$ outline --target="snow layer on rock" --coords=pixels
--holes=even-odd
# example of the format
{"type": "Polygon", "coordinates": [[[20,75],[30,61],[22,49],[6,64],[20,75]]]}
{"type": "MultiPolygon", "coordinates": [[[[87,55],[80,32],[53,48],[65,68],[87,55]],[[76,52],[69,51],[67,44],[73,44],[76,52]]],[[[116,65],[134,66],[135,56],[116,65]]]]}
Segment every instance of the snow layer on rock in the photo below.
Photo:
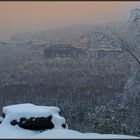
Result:
{"type": "Polygon", "coordinates": [[[34,131],[23,129],[17,126],[13,126],[9,124],[6,125],[2,124],[0,126],[0,138],[21,138],[32,137],[40,133],[38,131],[34,131]]]}
{"type": "Polygon", "coordinates": [[[137,139],[135,138],[139,139],[139,137],[131,136],[127,135],[123,135],[107,134],[90,133],[82,133],[77,131],[64,129],[55,129],[44,131],[45,132],[34,131],[23,129],[17,126],[15,126],[17,127],[8,125],[6,126],[0,126],[0,138],[26,138],[31,139],[29,138],[33,139],[38,138],[36,139],[40,138],[49,139],[53,138],[53,139],[57,138],[56,139],[74,138],[87,139],[85,138],[92,139],[98,139],[96,138],[103,139],[115,139],[113,138],[122,139],[137,139]]]}
{"type": "Polygon", "coordinates": [[[3,106],[3,111],[5,114],[10,113],[20,113],[24,112],[25,114],[25,112],[30,113],[35,113],[37,114],[35,115],[42,113],[43,112],[44,113],[49,111],[53,113],[59,113],[60,109],[57,107],[53,107],[43,106],[39,106],[29,103],[25,103],[23,104],[12,105],[4,107],[3,106]],[[39,113],[36,113],[37,111],[39,113]]]}
{"type": "MultiPolygon", "coordinates": [[[[52,123],[55,124],[54,127],[56,129],[61,129],[63,127],[61,125],[65,123],[65,119],[59,115],[57,114],[53,114],[52,119],[52,123]]],[[[67,128],[68,128],[67,124],[66,127],[67,128]]]]}
{"type": "Polygon", "coordinates": [[[133,138],[137,138],[139,137],[124,135],[120,135],[110,134],[106,134],[90,133],[81,133],[77,131],[72,130],[58,129],[52,129],[54,130],[49,130],[41,133],[33,137],[34,138],[48,138],[46,139],[52,138],[56,139],[60,138],[58,139],[63,138],[63,139],[67,138],[65,139],[70,138],[78,138],[83,139],[81,138],[86,139],[84,138],[94,139],[98,138],[105,139],[122,138],[127,138],[125,139],[130,138],[128,139],[133,138]]]}
{"type": "MultiPolygon", "coordinates": [[[[34,118],[41,117],[47,117],[54,114],[58,114],[60,110],[59,108],[55,107],[39,106],[33,104],[27,103],[26,104],[22,104],[12,105],[4,107],[3,108],[3,114],[4,112],[6,116],[9,121],[14,120],[14,119],[18,121],[21,119],[19,118],[26,117],[24,118],[29,119],[31,117],[36,117],[34,118]]],[[[58,116],[59,118],[59,115],[58,116]]]]}
{"type": "Polygon", "coordinates": [[[3,120],[2,116],[1,118],[0,116],[0,122],[4,121],[3,120]]]}

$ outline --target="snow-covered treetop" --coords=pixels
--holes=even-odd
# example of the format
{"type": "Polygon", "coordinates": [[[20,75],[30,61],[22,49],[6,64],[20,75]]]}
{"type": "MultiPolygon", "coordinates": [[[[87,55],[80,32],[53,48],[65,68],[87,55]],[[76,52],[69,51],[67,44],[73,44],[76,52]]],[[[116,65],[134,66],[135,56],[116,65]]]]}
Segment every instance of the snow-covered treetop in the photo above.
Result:
{"type": "Polygon", "coordinates": [[[138,8],[134,8],[136,9],[133,9],[130,11],[131,15],[130,14],[129,22],[135,22],[140,21],[140,9],[138,8]]]}
{"type": "Polygon", "coordinates": [[[140,34],[140,8],[137,8],[133,9],[129,12],[131,13],[129,19],[128,18],[129,28],[133,31],[131,32],[135,33],[135,35],[139,36],[140,34]]]}
{"type": "Polygon", "coordinates": [[[102,31],[89,31],[87,35],[88,41],[88,45],[90,48],[94,48],[95,51],[95,49],[100,50],[122,50],[122,43],[119,38],[110,31],[104,31],[100,30],[102,31]]]}

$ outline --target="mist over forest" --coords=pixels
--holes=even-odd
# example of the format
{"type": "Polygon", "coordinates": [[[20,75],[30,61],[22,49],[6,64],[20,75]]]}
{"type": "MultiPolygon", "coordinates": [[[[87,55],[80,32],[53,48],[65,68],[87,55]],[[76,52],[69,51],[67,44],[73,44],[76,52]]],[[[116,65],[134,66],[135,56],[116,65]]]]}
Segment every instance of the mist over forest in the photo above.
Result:
{"type": "Polygon", "coordinates": [[[56,29],[44,30],[33,33],[30,32],[13,34],[8,41],[0,41],[0,108],[2,109],[3,106],[20,103],[33,103],[37,105],[56,106],[62,109],[62,114],[67,121],[69,128],[83,132],[90,132],[118,134],[127,134],[136,136],[140,136],[140,57],[140,9],[136,8],[130,11],[129,19],[108,24],[98,25],[72,25],[67,27],[56,29]]]}

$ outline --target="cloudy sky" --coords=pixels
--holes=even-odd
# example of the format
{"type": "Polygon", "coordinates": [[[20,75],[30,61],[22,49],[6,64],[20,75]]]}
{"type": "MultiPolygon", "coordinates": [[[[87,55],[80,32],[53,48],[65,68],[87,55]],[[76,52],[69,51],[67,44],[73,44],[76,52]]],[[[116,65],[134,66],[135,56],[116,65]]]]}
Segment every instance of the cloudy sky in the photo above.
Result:
{"type": "Polygon", "coordinates": [[[140,7],[140,2],[113,2],[109,1],[103,2],[71,2],[48,2],[50,1],[42,2],[37,1],[35,2],[0,2],[0,39],[5,39],[12,34],[18,32],[33,32],[45,29],[57,27],[61,27],[74,24],[97,24],[110,22],[120,20],[125,20],[129,15],[129,11],[133,8],[140,7]]]}

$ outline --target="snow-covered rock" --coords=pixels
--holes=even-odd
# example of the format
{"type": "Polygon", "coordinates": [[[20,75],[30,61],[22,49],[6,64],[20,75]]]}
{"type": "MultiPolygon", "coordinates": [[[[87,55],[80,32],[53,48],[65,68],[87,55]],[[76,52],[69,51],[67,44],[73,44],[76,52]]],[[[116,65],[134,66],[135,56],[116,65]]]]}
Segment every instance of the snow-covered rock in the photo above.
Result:
{"type": "Polygon", "coordinates": [[[17,125],[22,128],[28,129],[31,130],[43,130],[55,128],[60,129],[67,128],[67,124],[65,123],[65,119],[59,115],[60,109],[57,107],[56,107],[38,106],[33,104],[28,103],[26,104],[20,104],[3,107],[3,113],[5,117],[3,121],[2,120],[2,125],[6,125],[9,124],[14,126],[17,125]]]}

